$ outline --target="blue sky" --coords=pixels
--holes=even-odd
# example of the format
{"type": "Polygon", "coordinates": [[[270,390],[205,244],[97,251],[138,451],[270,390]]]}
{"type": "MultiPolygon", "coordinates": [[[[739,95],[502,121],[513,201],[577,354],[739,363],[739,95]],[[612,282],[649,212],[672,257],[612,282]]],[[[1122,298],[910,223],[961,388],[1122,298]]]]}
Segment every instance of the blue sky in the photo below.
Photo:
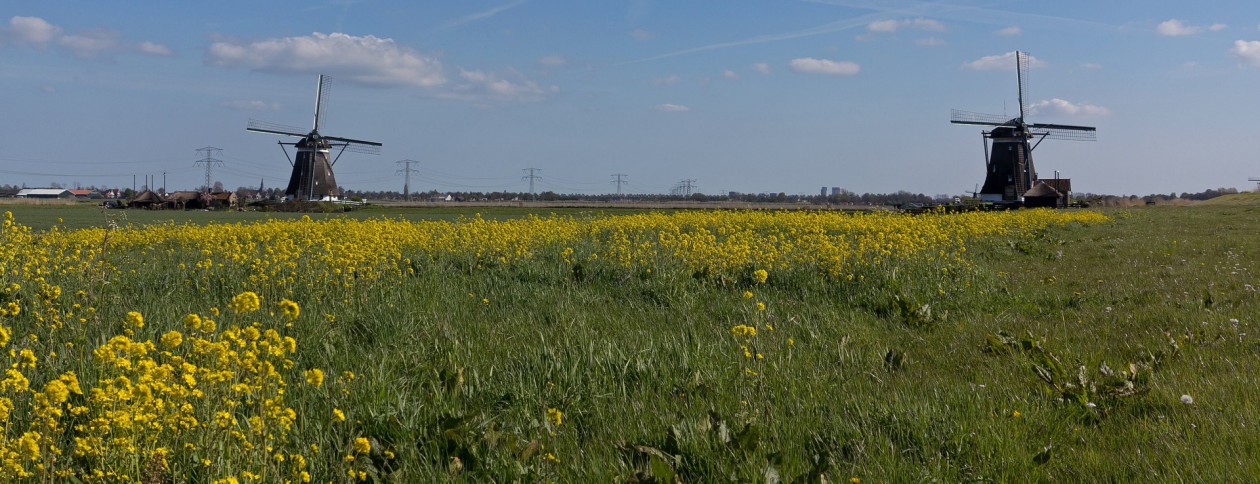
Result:
{"type": "Polygon", "coordinates": [[[556,1],[530,0],[431,2],[350,0],[322,2],[7,2],[0,12],[0,184],[130,186],[134,176],[154,175],[171,190],[194,188],[205,181],[197,147],[221,147],[213,178],[227,186],[285,186],[290,167],[274,136],[244,131],[250,118],[305,128],[311,125],[317,73],[331,77],[323,134],[384,142],[380,156],[347,153],[334,166],[339,184],[354,190],[402,189],[399,160],[416,160],[412,191],[527,190],[522,168],[540,168],[538,189],[570,193],[612,193],[612,173],[628,174],[627,193],[666,193],[681,180],[694,179],[698,191],[817,193],[821,185],[859,192],[905,191],[960,195],[984,180],[980,128],[949,124],[951,108],[997,114],[1018,112],[1013,51],[1028,51],[1034,59],[1028,82],[1029,121],[1098,126],[1098,142],[1046,141],[1034,153],[1042,178],[1059,171],[1079,191],[1119,194],[1194,192],[1217,187],[1253,188],[1246,178],[1260,176],[1255,147],[1260,136],[1260,4],[1249,2],[1110,1],[1104,2],[814,0],[810,1],[556,1]]]}

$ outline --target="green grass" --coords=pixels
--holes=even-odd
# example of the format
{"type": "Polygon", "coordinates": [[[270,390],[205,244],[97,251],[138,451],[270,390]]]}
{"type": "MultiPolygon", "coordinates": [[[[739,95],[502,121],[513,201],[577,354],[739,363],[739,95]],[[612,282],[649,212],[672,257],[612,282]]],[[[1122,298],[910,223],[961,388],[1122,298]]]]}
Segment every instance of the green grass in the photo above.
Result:
{"type": "MultiPolygon", "coordinates": [[[[1026,239],[999,240],[972,248],[975,274],[956,281],[972,287],[939,287],[943,278],[910,266],[850,283],[800,277],[735,288],[692,277],[627,277],[598,273],[582,278],[544,263],[474,273],[434,264],[413,277],[364,284],[347,292],[293,295],[304,307],[296,332],[302,335],[297,366],[356,371],[362,378],[343,404],[355,432],[372,437],[399,455],[381,468],[385,479],[401,482],[448,480],[624,481],[679,478],[684,481],[818,480],[913,481],[1249,481],[1260,479],[1260,400],[1253,396],[1258,385],[1260,289],[1260,205],[1243,204],[1153,207],[1107,212],[1114,220],[1101,225],[1056,228],[1026,239]],[[1037,376],[1038,352],[988,344],[1000,332],[1041,345],[1075,379],[1080,366],[1098,388],[1077,404],[1037,376]],[[1139,364],[1138,396],[1107,397],[1099,366],[1119,370],[1139,364]],[[754,347],[766,357],[750,366],[730,328],[745,322],[771,322],[777,329],[758,333],[754,347]],[[564,423],[551,433],[543,420],[548,407],[564,411],[564,423]],[[751,307],[756,300],[768,303],[764,314],[751,307]],[[560,459],[549,463],[539,456],[549,451],[560,459]]],[[[171,328],[182,314],[224,304],[222,295],[200,289],[166,259],[124,255],[137,261],[135,275],[121,275],[102,293],[112,319],[131,309],[145,312],[149,338],[171,328]]],[[[340,459],[341,435],[314,417],[306,430],[325,448],[315,469],[330,473],[340,459]]],[[[24,206],[18,218],[60,216],[67,227],[99,223],[100,213],[24,206]]],[[[217,213],[183,214],[194,222],[242,220],[290,214],[217,213]]],[[[127,212],[131,222],[153,223],[170,214],[144,214],[127,212]]],[[[458,217],[468,212],[416,212],[421,217],[458,217]]],[[[496,208],[492,216],[519,217],[523,212],[496,208]]]]}

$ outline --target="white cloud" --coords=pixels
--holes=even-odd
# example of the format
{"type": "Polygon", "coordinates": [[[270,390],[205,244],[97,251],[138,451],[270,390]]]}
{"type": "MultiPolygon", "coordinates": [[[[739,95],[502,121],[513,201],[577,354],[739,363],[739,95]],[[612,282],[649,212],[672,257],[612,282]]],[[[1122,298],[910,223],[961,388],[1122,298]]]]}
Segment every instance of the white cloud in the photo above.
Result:
{"type": "Polygon", "coordinates": [[[115,54],[127,52],[135,52],[154,55],[168,56],[173,52],[164,45],[148,41],[135,44],[125,42],[121,33],[110,29],[102,28],[86,29],[70,34],[63,34],[63,29],[39,17],[13,16],[6,25],[0,25],[0,46],[6,45],[25,46],[40,49],[55,46],[79,59],[106,59],[115,54]]]}
{"type": "Polygon", "coordinates": [[[690,111],[690,108],[684,105],[667,103],[655,105],[650,109],[660,112],[685,112],[690,111]]]}
{"type": "Polygon", "coordinates": [[[559,55],[550,55],[541,58],[538,62],[543,65],[557,67],[564,66],[568,64],[568,60],[564,57],[559,55]]]}
{"type": "Polygon", "coordinates": [[[1233,47],[1229,52],[1238,57],[1243,61],[1253,66],[1260,67],[1260,41],[1250,41],[1236,40],[1233,47]]]}
{"type": "Polygon", "coordinates": [[[439,98],[456,100],[473,101],[501,100],[506,101],[539,101],[559,91],[558,86],[543,87],[513,69],[503,75],[477,70],[460,69],[459,76],[460,80],[437,94],[439,98]]]}
{"type": "Polygon", "coordinates": [[[756,63],[751,67],[756,71],[762,74],[769,74],[773,71],[768,63],[756,63]]]}
{"type": "Polygon", "coordinates": [[[460,68],[454,76],[449,75],[445,66],[435,57],[396,43],[393,39],[371,36],[357,36],[341,33],[324,34],[316,32],[308,36],[264,39],[250,42],[223,40],[215,42],[208,48],[206,63],[227,68],[242,68],[262,72],[296,74],[327,74],[360,85],[375,87],[421,87],[438,98],[483,103],[497,101],[539,101],[560,90],[557,86],[543,86],[512,69],[502,73],[460,68]]]}
{"type": "Polygon", "coordinates": [[[104,29],[89,29],[76,34],[61,36],[57,41],[59,46],[67,50],[75,57],[82,59],[98,58],[118,51],[121,47],[120,34],[115,31],[104,29]]]}
{"type": "Polygon", "coordinates": [[[994,32],[996,35],[1003,36],[1014,36],[1021,35],[1023,32],[1021,27],[1017,26],[1010,26],[994,32]]]}
{"type": "Polygon", "coordinates": [[[1214,32],[1219,32],[1227,29],[1229,25],[1222,23],[1214,23],[1208,27],[1208,30],[1214,32]]]}
{"type": "Polygon", "coordinates": [[[308,36],[265,39],[247,43],[224,41],[212,43],[207,52],[207,63],[226,68],[243,68],[264,72],[314,74],[327,73],[359,84],[373,86],[403,86],[438,87],[448,82],[443,66],[436,58],[398,44],[393,39],[371,36],[356,36],[340,33],[325,34],[316,32],[308,36]]]}
{"type": "Polygon", "coordinates": [[[1160,23],[1156,28],[1156,32],[1160,35],[1165,36],[1186,36],[1199,33],[1204,29],[1201,27],[1188,25],[1177,19],[1171,19],[1160,23]]]}
{"type": "Polygon", "coordinates": [[[723,71],[722,77],[729,79],[735,80],[739,79],[739,76],[732,70],[728,70],[723,71]]]}
{"type": "Polygon", "coordinates": [[[273,111],[281,109],[279,103],[268,103],[258,100],[231,100],[221,103],[221,106],[230,109],[252,111],[273,111]]]}
{"type": "Polygon", "coordinates": [[[916,44],[923,46],[939,46],[947,44],[944,40],[934,37],[928,37],[926,38],[922,38],[915,40],[916,44]]]}
{"type": "Polygon", "coordinates": [[[909,28],[926,31],[944,31],[945,27],[942,23],[934,19],[920,18],[904,19],[899,20],[891,19],[872,22],[867,25],[868,32],[895,32],[902,28],[909,28]]]}
{"type": "MultiPolygon", "coordinates": [[[[986,56],[974,61],[968,62],[963,64],[964,67],[975,70],[1014,70],[1016,67],[1015,52],[1011,51],[1004,54],[996,55],[986,56]]],[[[1045,67],[1045,63],[1037,58],[1025,54],[1030,68],[1038,68],[1045,67]]]]}
{"type": "Polygon", "coordinates": [[[172,50],[168,47],[164,45],[146,41],[138,44],[137,46],[137,50],[144,53],[161,56],[169,56],[173,54],[172,50]]]}
{"type": "Polygon", "coordinates": [[[1029,106],[1029,114],[1048,114],[1080,118],[1092,118],[1109,116],[1112,112],[1107,108],[1087,103],[1075,103],[1062,99],[1054,98],[1049,100],[1045,100],[1034,103],[1029,106]]]}
{"type": "Polygon", "coordinates": [[[673,85],[679,83],[682,79],[677,75],[671,75],[651,80],[651,84],[657,86],[664,86],[673,85]]]}
{"type": "Polygon", "coordinates": [[[871,32],[895,32],[899,27],[899,21],[892,19],[884,20],[872,22],[867,26],[867,30],[871,32]]]}
{"type": "Polygon", "coordinates": [[[835,61],[826,59],[806,58],[799,58],[791,60],[789,65],[792,70],[801,73],[839,75],[856,75],[860,70],[860,66],[854,62],[846,61],[835,61]]]}
{"type": "Polygon", "coordinates": [[[655,38],[655,34],[649,31],[641,29],[635,29],[629,32],[629,34],[634,40],[640,41],[644,41],[651,40],[655,38]]]}
{"type": "Polygon", "coordinates": [[[62,29],[38,17],[13,16],[9,21],[8,25],[0,30],[0,44],[10,42],[21,45],[43,45],[50,42],[61,33],[62,29]]]}

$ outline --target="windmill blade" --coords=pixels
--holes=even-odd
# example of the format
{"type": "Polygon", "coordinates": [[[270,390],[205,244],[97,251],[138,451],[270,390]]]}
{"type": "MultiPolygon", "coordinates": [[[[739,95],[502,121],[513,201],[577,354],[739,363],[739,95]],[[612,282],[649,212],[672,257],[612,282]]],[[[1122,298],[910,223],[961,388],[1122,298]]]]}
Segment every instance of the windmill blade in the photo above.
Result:
{"type": "Polygon", "coordinates": [[[1010,125],[1014,126],[1017,120],[1006,116],[971,112],[954,109],[951,112],[951,123],[958,124],[993,126],[1010,125]]]}
{"type": "Polygon", "coordinates": [[[382,146],[382,143],[345,138],[341,137],[325,136],[323,138],[328,140],[352,144],[368,145],[377,147],[382,146]]]}
{"type": "Polygon", "coordinates": [[[1028,54],[1016,50],[1017,68],[1018,96],[1020,115],[1020,119],[1025,118],[1025,105],[1024,101],[1025,97],[1026,79],[1026,72],[1028,69],[1028,54]]]}
{"type": "Polygon", "coordinates": [[[1096,127],[1053,124],[1043,124],[1039,123],[1028,126],[1034,133],[1042,136],[1048,139],[1053,139],[1079,141],[1096,141],[1096,127]]]}
{"type": "Polygon", "coordinates": [[[325,88],[325,76],[321,74],[318,76],[315,108],[313,130],[318,132],[321,128],[321,110],[328,93],[325,88]]]}
{"type": "Polygon", "coordinates": [[[372,155],[379,155],[381,151],[381,144],[371,145],[348,143],[337,143],[334,145],[343,147],[343,150],[356,153],[372,155]]]}
{"type": "Polygon", "coordinates": [[[248,123],[247,130],[272,134],[302,137],[306,135],[303,129],[290,126],[251,119],[248,123]]]}

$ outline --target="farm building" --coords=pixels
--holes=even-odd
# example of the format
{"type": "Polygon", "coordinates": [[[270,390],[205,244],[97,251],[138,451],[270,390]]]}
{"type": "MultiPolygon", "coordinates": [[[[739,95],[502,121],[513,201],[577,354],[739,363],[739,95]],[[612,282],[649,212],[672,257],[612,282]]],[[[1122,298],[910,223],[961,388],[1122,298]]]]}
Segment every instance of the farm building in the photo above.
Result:
{"type": "Polygon", "coordinates": [[[201,192],[191,191],[178,191],[168,194],[165,200],[165,207],[172,209],[198,209],[205,208],[205,204],[203,200],[201,192]]]}
{"type": "Polygon", "coordinates": [[[164,200],[162,196],[159,194],[150,190],[145,190],[128,199],[128,206],[136,208],[162,208],[164,200]]]}
{"type": "Polygon", "coordinates": [[[29,189],[20,189],[15,196],[19,198],[32,198],[55,199],[66,199],[75,197],[70,190],[65,189],[49,188],[41,188],[29,189]]]}
{"type": "Polygon", "coordinates": [[[230,208],[237,205],[238,198],[237,193],[225,191],[223,192],[210,193],[210,208],[230,208]]]}

